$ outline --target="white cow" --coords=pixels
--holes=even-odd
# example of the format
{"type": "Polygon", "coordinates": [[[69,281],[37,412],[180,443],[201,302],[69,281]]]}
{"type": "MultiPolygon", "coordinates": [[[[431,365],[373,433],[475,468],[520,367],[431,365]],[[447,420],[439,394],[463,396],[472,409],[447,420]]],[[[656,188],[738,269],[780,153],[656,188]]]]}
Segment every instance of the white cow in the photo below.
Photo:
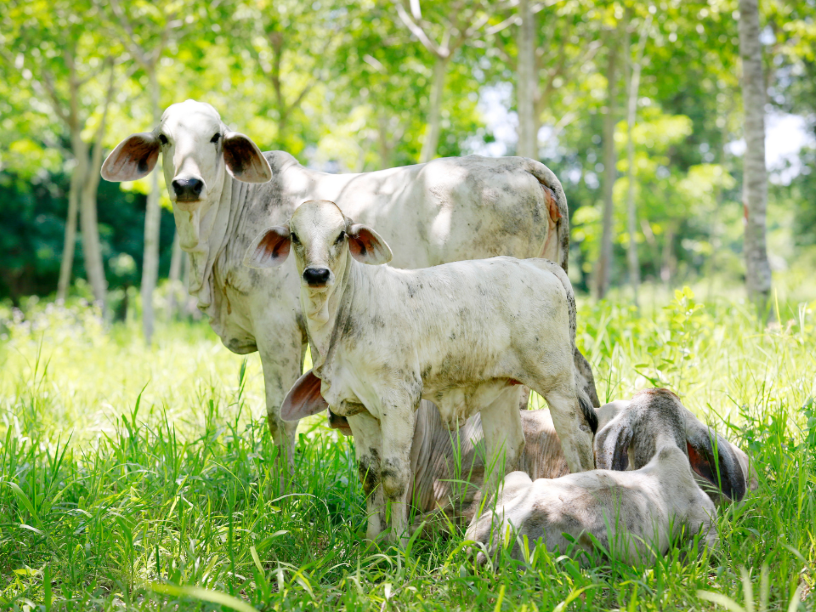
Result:
{"type": "Polygon", "coordinates": [[[577,387],[574,363],[575,301],[567,275],[557,264],[545,259],[520,260],[506,257],[450,263],[419,270],[400,270],[385,265],[392,257],[390,248],[373,229],[348,219],[334,202],[309,200],[298,207],[287,225],[273,227],[262,233],[246,253],[246,264],[261,268],[282,266],[294,244],[295,262],[302,279],[300,293],[313,360],[313,370],[300,378],[285,399],[280,413],[284,419],[298,419],[330,406],[333,412],[347,417],[354,435],[359,471],[368,499],[369,518],[367,535],[371,540],[383,531],[387,501],[391,504],[391,538],[402,540],[407,537],[407,497],[412,479],[410,457],[416,411],[422,398],[434,402],[448,428],[459,427],[472,413],[481,412],[488,461],[499,461],[491,475],[494,481],[516,466],[524,443],[518,407],[519,385],[525,384],[548,400],[567,464],[573,472],[594,468],[592,437],[597,420],[590,402],[577,387]]]}
{"type": "MultiPolygon", "coordinates": [[[[534,481],[524,472],[514,472],[505,479],[502,490],[484,513],[472,522],[464,537],[483,544],[488,554],[494,556],[504,542],[511,546],[511,555],[519,560],[524,555],[520,543],[525,535],[532,548],[540,538],[549,551],[564,553],[597,553],[628,563],[649,563],[667,551],[670,544],[702,534],[704,544],[713,548],[717,542],[715,504],[695,481],[686,449],[692,447],[694,436],[687,438],[686,410],[675,395],[663,389],[654,389],[637,396],[597,434],[595,444],[599,467],[627,469],[629,456],[635,469],[631,471],[595,470],[553,479],[543,478],[534,481]]],[[[740,465],[734,465],[734,482],[741,477],[740,465]]],[[[723,474],[723,491],[734,493],[723,474]]],[[[486,561],[486,554],[480,553],[480,561],[486,561]]],[[[746,491],[743,478],[742,495],[746,491]]]]}
{"type": "MultiPolygon", "coordinates": [[[[160,152],[181,246],[190,256],[193,272],[189,289],[226,347],[239,355],[259,351],[263,368],[269,428],[278,447],[286,453],[292,471],[295,423],[283,423],[278,414],[283,397],[301,373],[306,346],[306,328],[297,294],[299,279],[292,264],[273,270],[250,269],[241,264],[249,243],[264,228],[285,223],[299,204],[308,199],[331,199],[359,221],[376,226],[399,253],[392,264],[406,268],[426,267],[452,261],[495,256],[546,257],[567,268],[569,235],[567,203],[560,182],[547,167],[536,161],[518,157],[492,159],[475,156],[434,160],[426,164],[362,174],[327,174],[304,168],[290,155],[281,151],[262,153],[248,137],[228,130],[213,106],[191,100],[168,107],[154,131],[130,135],[113,150],[102,167],[102,177],[110,181],[132,181],[152,172],[160,152]]],[[[598,406],[591,370],[582,355],[575,353],[576,364],[583,375],[582,386],[598,406]]]]}

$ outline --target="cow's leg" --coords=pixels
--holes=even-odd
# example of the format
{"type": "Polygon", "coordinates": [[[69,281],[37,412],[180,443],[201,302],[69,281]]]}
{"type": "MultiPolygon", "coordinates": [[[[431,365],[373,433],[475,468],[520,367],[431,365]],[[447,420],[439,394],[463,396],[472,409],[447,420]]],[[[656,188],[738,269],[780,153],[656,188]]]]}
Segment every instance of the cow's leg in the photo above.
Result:
{"type": "Polygon", "coordinates": [[[535,379],[529,382],[532,389],[544,397],[549,406],[553,424],[560,440],[564,456],[571,473],[575,473],[594,469],[594,455],[592,441],[592,433],[585,419],[577,396],[573,368],[569,367],[553,382],[552,376],[536,372],[535,379]]]}
{"type": "Polygon", "coordinates": [[[402,546],[406,545],[409,535],[409,516],[408,495],[413,476],[410,459],[416,415],[419,405],[419,398],[414,399],[406,392],[388,390],[381,394],[382,404],[379,412],[381,416],[382,444],[381,482],[385,501],[390,506],[391,524],[390,539],[402,546]]]}
{"type": "Polygon", "coordinates": [[[294,323],[288,331],[285,326],[277,326],[276,330],[280,334],[271,341],[258,338],[257,342],[263,370],[268,427],[279,454],[276,464],[281,466],[281,485],[284,490],[294,474],[294,454],[297,426],[297,422],[284,422],[280,416],[280,408],[284,398],[301,373],[302,366],[301,349],[301,333],[294,323]]]}
{"type": "Polygon", "coordinates": [[[597,393],[594,376],[590,365],[588,361],[582,353],[576,347],[574,350],[574,364],[578,377],[579,383],[588,397],[593,407],[597,408],[601,406],[597,393]]]}
{"type": "Polygon", "coordinates": [[[481,409],[481,422],[484,435],[486,456],[485,469],[485,485],[482,489],[487,492],[493,492],[496,486],[504,477],[508,473],[517,469],[525,443],[520,414],[518,409],[521,387],[513,386],[502,391],[495,400],[487,406],[481,409]]]}
{"type": "Polygon", "coordinates": [[[381,482],[382,437],[380,423],[368,413],[362,413],[348,417],[348,423],[354,437],[354,444],[359,476],[366,498],[368,522],[366,533],[366,539],[375,540],[385,528],[385,504],[381,482]]]}

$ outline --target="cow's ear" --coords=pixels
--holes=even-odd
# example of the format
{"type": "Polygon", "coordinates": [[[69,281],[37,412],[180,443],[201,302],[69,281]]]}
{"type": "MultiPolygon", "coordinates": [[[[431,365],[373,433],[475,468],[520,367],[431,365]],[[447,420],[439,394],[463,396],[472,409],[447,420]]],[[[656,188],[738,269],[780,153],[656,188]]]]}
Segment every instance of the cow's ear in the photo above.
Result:
{"type": "Polygon", "coordinates": [[[374,265],[384,264],[390,262],[392,258],[392,251],[385,241],[372,229],[362,224],[352,223],[347,226],[346,233],[348,237],[348,243],[351,254],[355,259],[363,263],[374,265]]]}
{"type": "Polygon", "coordinates": [[[132,181],[142,178],[150,173],[154,168],[157,162],[161,146],[158,137],[151,132],[133,134],[121,142],[117,146],[108,156],[101,168],[101,175],[106,181],[117,182],[132,181]]]}
{"type": "Polygon", "coordinates": [[[693,471],[712,485],[732,501],[739,501],[744,497],[746,490],[746,476],[730,443],[713,430],[706,427],[701,423],[697,427],[687,422],[687,447],[690,464],[693,471]]]}
{"type": "Polygon", "coordinates": [[[322,381],[309,370],[297,380],[286,396],[281,407],[281,418],[285,421],[292,422],[318,413],[327,409],[328,405],[320,393],[322,381]]]}
{"type": "Polygon", "coordinates": [[[624,418],[628,415],[619,415],[597,432],[594,442],[596,469],[605,469],[617,471],[626,471],[629,465],[628,453],[633,437],[630,418],[624,418]]]}
{"type": "Polygon", "coordinates": [[[239,133],[229,131],[224,135],[223,150],[227,171],[237,180],[248,183],[266,183],[272,178],[272,172],[268,162],[256,144],[248,137],[239,133]]]}
{"type": "Polygon", "coordinates": [[[243,263],[250,267],[262,269],[277,267],[284,263],[289,254],[291,244],[290,231],[287,226],[274,226],[260,233],[250,245],[244,257],[243,263]]]}

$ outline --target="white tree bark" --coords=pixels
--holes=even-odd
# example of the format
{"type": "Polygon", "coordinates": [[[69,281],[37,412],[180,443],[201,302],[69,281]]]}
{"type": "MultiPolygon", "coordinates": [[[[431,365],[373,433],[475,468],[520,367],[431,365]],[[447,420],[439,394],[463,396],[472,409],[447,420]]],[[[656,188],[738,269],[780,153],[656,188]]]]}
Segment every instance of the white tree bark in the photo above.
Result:
{"type": "Polygon", "coordinates": [[[79,199],[83,177],[79,168],[75,166],[71,179],[68,201],[69,201],[66,221],[64,241],[57,292],[57,300],[65,300],[71,279],[75,248],[79,199]]]}
{"type": "Polygon", "coordinates": [[[634,60],[631,56],[631,33],[627,29],[627,48],[629,55],[629,60],[633,62],[630,68],[627,62],[629,77],[628,82],[627,133],[627,230],[629,237],[627,255],[630,282],[633,292],[635,306],[638,306],[638,292],[640,280],[640,272],[636,238],[637,228],[637,214],[635,196],[634,149],[633,131],[637,117],[637,107],[643,55],[651,21],[651,15],[646,19],[634,60]]]}
{"type": "Polygon", "coordinates": [[[429,99],[428,118],[428,125],[420,156],[419,162],[424,163],[432,160],[436,156],[441,130],[441,106],[449,57],[441,57],[437,56],[434,61],[433,78],[429,99]]]}
{"type": "MultiPolygon", "coordinates": [[[[151,180],[151,185],[147,200],[145,220],[143,266],[141,287],[143,332],[147,343],[151,343],[154,330],[155,316],[154,312],[153,295],[157,283],[159,262],[160,216],[159,195],[159,176],[160,168],[158,164],[150,176],[151,180]]],[[[159,106],[159,88],[155,63],[148,72],[150,85],[151,103],[154,125],[158,125],[161,118],[159,106]]]]}
{"type": "Polygon", "coordinates": [[[531,9],[530,0],[520,0],[519,7],[519,15],[521,19],[518,36],[518,67],[517,76],[518,80],[516,93],[519,123],[518,134],[518,155],[538,160],[537,124],[535,115],[536,85],[537,80],[535,72],[535,16],[531,9]]]}
{"type": "Polygon", "coordinates": [[[613,199],[613,188],[617,173],[616,166],[617,162],[614,135],[617,119],[616,112],[618,56],[618,40],[615,33],[611,33],[608,41],[606,74],[607,80],[607,94],[606,113],[604,119],[603,150],[604,167],[603,184],[603,204],[601,249],[595,277],[597,299],[603,299],[607,293],[609,285],[612,254],[612,232],[614,204],[613,199]]]}
{"type": "Polygon", "coordinates": [[[758,0],[739,0],[740,17],[739,21],[740,53],[742,60],[742,84],[746,149],[744,157],[743,196],[745,223],[744,248],[746,267],[746,286],[749,299],[753,301],[764,317],[768,308],[771,286],[771,272],[767,254],[766,243],[767,175],[765,161],[765,136],[764,115],[765,95],[762,59],[762,48],[759,38],[760,33],[758,0]]]}

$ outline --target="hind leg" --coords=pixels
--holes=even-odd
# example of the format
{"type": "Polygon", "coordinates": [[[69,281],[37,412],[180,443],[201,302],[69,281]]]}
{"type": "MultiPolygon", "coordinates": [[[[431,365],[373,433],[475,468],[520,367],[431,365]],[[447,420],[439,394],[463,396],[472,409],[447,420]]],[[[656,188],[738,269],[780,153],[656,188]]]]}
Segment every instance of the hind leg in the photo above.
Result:
{"type": "Polygon", "coordinates": [[[564,456],[571,473],[595,469],[592,431],[584,416],[576,391],[572,367],[555,381],[539,375],[535,381],[530,381],[532,389],[544,397],[549,406],[553,424],[560,440],[564,456]]]}
{"type": "Polygon", "coordinates": [[[517,386],[512,386],[500,392],[498,397],[480,411],[486,449],[485,474],[485,485],[483,489],[486,493],[492,491],[505,475],[517,469],[525,444],[520,415],[518,408],[521,389],[517,386]]]}

